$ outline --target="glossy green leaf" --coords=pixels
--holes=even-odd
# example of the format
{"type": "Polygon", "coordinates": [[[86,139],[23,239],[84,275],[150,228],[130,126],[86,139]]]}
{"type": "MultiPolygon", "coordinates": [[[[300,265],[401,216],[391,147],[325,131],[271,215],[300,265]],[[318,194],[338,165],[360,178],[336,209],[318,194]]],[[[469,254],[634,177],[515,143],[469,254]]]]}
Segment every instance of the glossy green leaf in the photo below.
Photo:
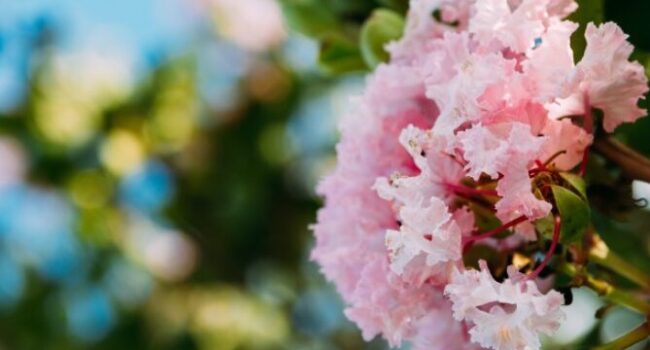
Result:
{"type": "Polygon", "coordinates": [[[398,13],[385,9],[378,9],[373,12],[371,16],[364,24],[361,32],[360,41],[361,52],[364,59],[368,66],[374,68],[380,63],[388,61],[389,55],[385,48],[386,44],[401,37],[404,27],[404,19],[398,13]]]}
{"type": "Polygon", "coordinates": [[[571,243],[576,241],[580,241],[586,230],[590,222],[590,209],[586,201],[577,194],[566,188],[555,185],[551,185],[552,190],[556,206],[562,220],[560,241],[564,243],[571,243]]]}
{"type": "Polygon", "coordinates": [[[553,214],[550,214],[545,217],[535,221],[534,224],[536,231],[540,233],[542,237],[547,239],[551,239],[553,234],[554,224],[553,218],[553,214]]]}
{"type": "Polygon", "coordinates": [[[331,35],[324,38],[321,43],[321,47],[318,62],[322,70],[330,74],[339,74],[356,71],[361,71],[367,68],[362,57],[359,49],[355,42],[343,36],[337,35],[331,35]]]}
{"type": "Polygon", "coordinates": [[[584,180],[581,176],[572,173],[564,172],[560,172],[559,174],[577,193],[581,195],[583,199],[587,199],[586,188],[586,184],[584,180]]]}

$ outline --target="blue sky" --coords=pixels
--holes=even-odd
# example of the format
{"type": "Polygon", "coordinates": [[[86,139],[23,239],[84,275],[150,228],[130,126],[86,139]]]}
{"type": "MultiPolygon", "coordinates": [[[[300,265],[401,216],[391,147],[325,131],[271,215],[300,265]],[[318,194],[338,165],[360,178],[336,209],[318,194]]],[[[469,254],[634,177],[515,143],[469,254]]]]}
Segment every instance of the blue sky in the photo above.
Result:
{"type": "Polygon", "coordinates": [[[92,49],[100,52],[117,50],[135,63],[139,72],[155,63],[162,53],[166,55],[179,51],[188,45],[197,20],[193,7],[188,4],[197,0],[0,0],[0,110],[11,107],[13,103],[20,100],[23,86],[27,79],[28,67],[25,54],[26,39],[32,35],[35,21],[41,17],[54,22],[60,32],[60,50],[92,49]]]}
{"type": "Polygon", "coordinates": [[[190,0],[0,0],[0,30],[12,27],[19,23],[44,15],[52,18],[63,27],[67,45],[74,46],[87,45],[91,43],[97,44],[96,39],[115,41],[109,45],[121,44],[125,50],[142,52],[177,45],[187,39],[192,22],[190,0]]]}

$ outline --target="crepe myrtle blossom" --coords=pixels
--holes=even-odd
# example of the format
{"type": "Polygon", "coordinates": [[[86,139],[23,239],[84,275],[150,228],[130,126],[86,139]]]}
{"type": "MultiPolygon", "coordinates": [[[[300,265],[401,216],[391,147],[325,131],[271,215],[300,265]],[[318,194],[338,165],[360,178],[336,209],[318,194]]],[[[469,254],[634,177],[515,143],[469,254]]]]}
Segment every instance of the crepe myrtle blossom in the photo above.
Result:
{"type": "Polygon", "coordinates": [[[595,128],[592,108],[603,111],[602,128],[608,132],[645,114],[636,105],[648,88],[642,66],[628,60],[633,49],[617,24],[587,25],[587,49],[581,61],[575,63],[569,40],[578,25],[565,19],[578,5],[570,0],[411,0],[403,38],[386,46],[392,58],[369,75],[364,93],[351,100],[355,107],[340,119],[341,140],[337,146],[338,162],[334,171],[321,182],[317,191],[326,198],[313,229],[317,240],[311,256],[335,285],[347,304],[345,314],[361,328],[365,340],[381,335],[394,347],[407,340],[417,349],[540,349],[539,333],[553,334],[563,317],[561,294],[552,290],[544,294],[537,288],[538,276],[549,262],[560,238],[561,218],[548,189],[551,185],[564,186],[555,180],[559,172],[582,172],[595,128]],[[502,283],[491,277],[507,266],[489,266],[481,261],[479,271],[472,268],[481,259],[467,254],[476,244],[514,251],[525,242],[541,238],[534,224],[541,219],[554,218],[553,238],[544,258],[533,271],[523,274],[508,266],[508,276],[502,283]],[[486,227],[485,220],[499,224],[486,227]]]}
{"type": "Polygon", "coordinates": [[[445,291],[453,303],[452,307],[454,318],[460,321],[465,320],[470,324],[469,331],[472,341],[486,348],[507,349],[517,349],[540,348],[541,344],[538,337],[538,332],[550,334],[558,327],[563,315],[559,307],[564,301],[563,295],[555,291],[551,291],[544,295],[539,291],[537,286],[533,281],[527,280],[512,266],[508,267],[508,278],[501,283],[495,281],[491,274],[485,261],[480,260],[480,271],[468,270],[461,272],[455,271],[445,291]]]}
{"type": "Polygon", "coordinates": [[[610,22],[597,26],[591,23],[587,26],[585,34],[587,45],[583,59],[569,71],[571,77],[564,88],[565,92],[550,109],[557,117],[567,113],[576,114],[585,114],[593,107],[601,109],[604,115],[603,124],[605,131],[612,132],[619,125],[623,123],[632,122],[645,115],[646,111],[637,106],[637,102],[648,90],[648,86],[644,68],[636,62],[631,63],[628,60],[633,51],[633,47],[627,40],[627,35],[615,24],[610,22]]]}

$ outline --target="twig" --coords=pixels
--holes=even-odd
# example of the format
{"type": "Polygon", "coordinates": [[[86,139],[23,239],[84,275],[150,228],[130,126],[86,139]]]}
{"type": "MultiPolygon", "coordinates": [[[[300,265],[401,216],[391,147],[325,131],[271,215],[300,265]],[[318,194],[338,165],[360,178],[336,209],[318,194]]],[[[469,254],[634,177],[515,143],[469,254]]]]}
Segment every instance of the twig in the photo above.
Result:
{"type": "Polygon", "coordinates": [[[607,159],[617,164],[626,175],[633,179],[641,180],[646,182],[650,182],[650,160],[641,154],[633,150],[619,141],[610,136],[596,137],[593,147],[596,151],[607,159]]]}

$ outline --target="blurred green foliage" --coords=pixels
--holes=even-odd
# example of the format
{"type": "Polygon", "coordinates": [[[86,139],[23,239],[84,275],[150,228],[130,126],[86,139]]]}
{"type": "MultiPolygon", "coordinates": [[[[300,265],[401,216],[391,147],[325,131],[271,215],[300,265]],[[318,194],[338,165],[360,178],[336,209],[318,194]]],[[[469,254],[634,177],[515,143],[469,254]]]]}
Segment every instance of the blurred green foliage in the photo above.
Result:
{"type": "Polygon", "coordinates": [[[295,30],[320,41],[321,45],[319,64],[325,72],[332,74],[339,74],[367,70],[373,68],[379,63],[388,59],[388,55],[383,46],[390,41],[400,37],[403,25],[402,20],[408,6],[408,0],[354,0],[350,1],[330,0],[325,1],[305,0],[281,0],[285,16],[290,27],[295,30]],[[376,8],[380,9],[372,15],[376,8]]]}
{"type": "Polygon", "coordinates": [[[374,68],[382,62],[387,62],[389,58],[389,54],[385,49],[385,45],[390,42],[398,39],[402,36],[405,24],[403,19],[399,14],[387,9],[378,9],[373,12],[370,17],[363,25],[360,37],[360,43],[362,55],[366,63],[369,67],[374,68]]]}
{"type": "MultiPolygon", "coordinates": [[[[29,166],[20,188],[41,188],[71,204],[74,215],[71,230],[81,245],[82,265],[61,280],[47,280],[26,264],[24,288],[15,303],[0,307],[0,349],[338,349],[383,348],[381,341],[365,345],[356,329],[342,317],[340,299],[307,259],[311,236],[308,227],[314,220],[318,202],[297,163],[320,155],[293,148],[289,143],[289,124],[310,93],[325,93],[334,82],[309,72],[299,77],[278,51],[253,56],[245,72],[234,84],[235,93],[225,109],[213,109],[199,93],[199,50],[189,50],[185,55],[162,60],[156,68],[129,88],[84,86],[95,78],[78,66],[69,71],[57,72],[57,28],[45,27],[37,35],[28,58],[34,63],[25,97],[17,107],[0,114],[0,138],[10,139],[23,149],[29,166]],[[84,74],[81,81],[75,81],[75,70],[84,74]],[[119,260],[123,269],[113,269],[119,260]],[[130,275],[142,276],[132,281],[130,275]]],[[[199,48],[221,39],[209,35],[197,44],[199,48]]],[[[111,81],[117,73],[110,71],[97,81],[111,81]]],[[[325,157],[329,157],[333,140],[326,140],[325,157]]],[[[0,217],[0,238],[8,234],[0,217]]],[[[31,216],[27,222],[41,220],[31,216]]]]}

